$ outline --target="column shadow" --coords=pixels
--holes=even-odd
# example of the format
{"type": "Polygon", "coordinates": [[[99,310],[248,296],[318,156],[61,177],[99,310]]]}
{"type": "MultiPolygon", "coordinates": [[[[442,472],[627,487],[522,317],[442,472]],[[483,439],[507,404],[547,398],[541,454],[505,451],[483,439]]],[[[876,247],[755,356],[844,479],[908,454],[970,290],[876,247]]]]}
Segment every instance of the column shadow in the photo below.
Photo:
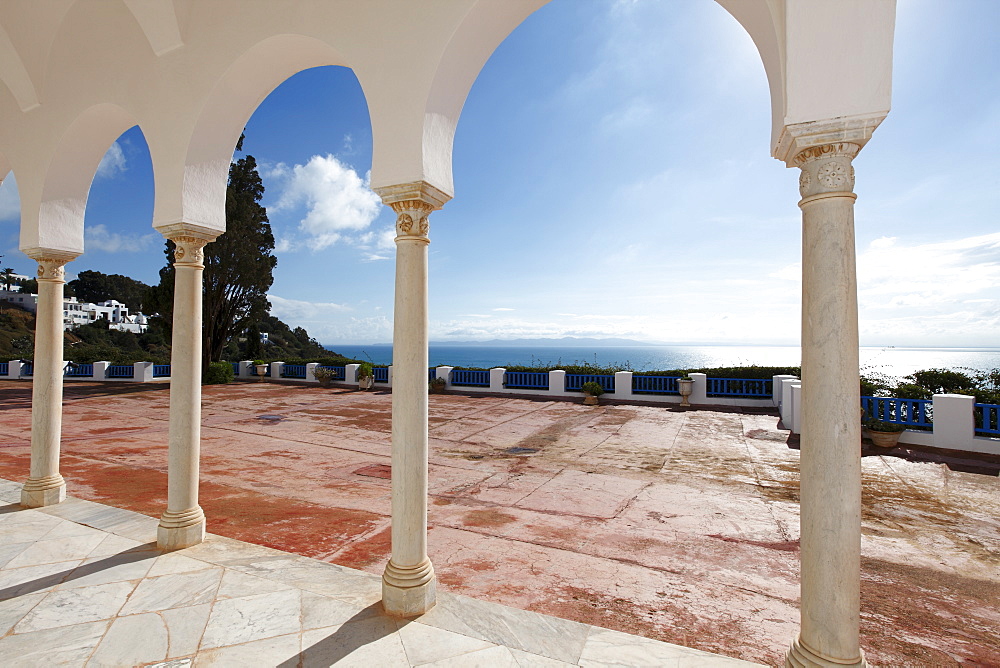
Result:
{"type": "Polygon", "coordinates": [[[355,650],[375,642],[397,631],[394,619],[384,614],[381,602],[376,602],[361,610],[342,624],[330,635],[302,650],[298,655],[278,664],[278,668],[309,668],[313,666],[332,666],[352,654],[355,650]],[[366,620],[371,624],[363,624],[366,620]]]}

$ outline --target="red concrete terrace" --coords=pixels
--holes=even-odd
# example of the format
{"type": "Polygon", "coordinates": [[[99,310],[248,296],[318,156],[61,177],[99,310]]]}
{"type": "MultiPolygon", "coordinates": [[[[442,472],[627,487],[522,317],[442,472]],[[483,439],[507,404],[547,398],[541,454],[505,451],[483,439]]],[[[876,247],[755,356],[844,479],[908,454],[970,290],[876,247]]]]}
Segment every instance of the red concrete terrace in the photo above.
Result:
{"type": "MultiPolygon", "coordinates": [[[[588,407],[572,402],[486,396],[431,395],[429,553],[444,590],[753,661],[779,664],[798,627],[798,451],[773,414],[616,404],[588,407]]],[[[204,387],[201,501],[210,532],[380,574],[389,556],[390,395],[267,382],[204,387]]],[[[866,452],[863,462],[862,643],[873,665],[1000,665],[1000,503],[996,465],[989,462],[932,462],[866,452]]],[[[62,470],[69,494],[158,517],[166,505],[167,385],[72,383],[65,387],[62,470]]],[[[31,384],[0,381],[0,478],[23,480],[28,475],[31,384]]]]}

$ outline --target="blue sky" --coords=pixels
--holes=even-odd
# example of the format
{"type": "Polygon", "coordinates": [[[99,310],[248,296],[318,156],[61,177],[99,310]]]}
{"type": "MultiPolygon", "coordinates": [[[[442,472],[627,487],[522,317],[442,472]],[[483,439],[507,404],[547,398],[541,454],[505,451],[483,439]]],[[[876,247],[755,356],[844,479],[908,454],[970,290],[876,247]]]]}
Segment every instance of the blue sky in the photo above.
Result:
{"type": "MultiPolygon", "coordinates": [[[[432,340],[575,336],[611,336],[674,343],[798,344],[801,243],[796,173],[769,156],[770,105],[763,68],[748,36],[722,8],[710,0],[652,1],[555,0],[527,20],[493,54],[470,93],[457,133],[454,154],[456,198],[431,217],[430,275],[432,340]]],[[[861,339],[865,345],[1000,346],[1000,67],[1000,4],[989,0],[899,0],[895,48],[893,111],[857,159],[856,211],[861,339]]],[[[328,344],[391,341],[393,274],[392,215],[366,187],[371,158],[371,132],[364,95],[350,70],[320,67],[291,77],[265,100],[247,124],[245,150],[257,158],[266,188],[265,201],[278,244],[271,312],[328,344]]],[[[152,229],[152,174],[143,136],[133,128],[112,145],[92,185],[86,220],[87,252],[67,268],[70,273],[93,269],[154,282],[163,263],[162,240],[152,229]]],[[[0,250],[4,266],[32,274],[32,263],[17,250],[17,199],[14,178],[0,186],[0,250]]]]}

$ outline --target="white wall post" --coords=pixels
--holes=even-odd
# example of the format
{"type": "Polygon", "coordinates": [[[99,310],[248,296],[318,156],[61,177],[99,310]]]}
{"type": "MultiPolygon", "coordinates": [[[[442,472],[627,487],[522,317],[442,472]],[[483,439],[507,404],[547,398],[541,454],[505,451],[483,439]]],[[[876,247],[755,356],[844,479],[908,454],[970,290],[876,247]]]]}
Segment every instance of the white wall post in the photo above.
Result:
{"type": "Polygon", "coordinates": [[[615,389],[614,396],[615,399],[630,400],[634,398],[632,390],[633,382],[633,372],[629,371],[619,371],[614,374],[615,389]]]}
{"type": "Polygon", "coordinates": [[[505,389],[503,384],[506,370],[505,368],[492,368],[489,372],[490,385],[488,390],[491,392],[504,392],[505,389]]]}
{"type": "Polygon", "coordinates": [[[133,382],[153,382],[153,362],[135,362],[133,365],[133,382]]]}
{"type": "Polygon", "coordinates": [[[8,371],[5,377],[9,379],[20,379],[21,360],[10,360],[8,363],[8,371]]]}
{"type": "Polygon", "coordinates": [[[388,380],[387,385],[388,388],[392,388],[394,381],[394,370],[392,365],[387,366],[387,376],[388,380]]]}
{"type": "Polygon", "coordinates": [[[566,373],[564,370],[552,370],[548,372],[549,374],[549,389],[547,393],[560,396],[567,396],[571,394],[566,391],[565,379],[566,373]]]}
{"type": "Polygon", "coordinates": [[[102,381],[107,380],[107,370],[110,365],[110,361],[96,361],[93,365],[93,380],[97,380],[102,381]]]}
{"type": "Polygon", "coordinates": [[[344,382],[348,384],[358,385],[358,369],[360,365],[356,363],[345,365],[345,377],[344,382]]]}
{"type": "Polygon", "coordinates": [[[772,402],[775,407],[780,407],[782,399],[782,382],[785,380],[793,380],[797,379],[795,376],[791,375],[782,374],[773,376],[772,381],[772,402]]]}
{"type": "Polygon", "coordinates": [[[270,377],[272,381],[281,379],[281,372],[285,362],[279,361],[275,361],[270,364],[270,371],[271,375],[270,377]]]}
{"type": "Polygon", "coordinates": [[[692,405],[705,404],[709,404],[709,399],[707,395],[707,374],[703,373],[690,373],[689,375],[693,382],[692,387],[692,393],[688,400],[692,405]]]}
{"type": "Polygon", "coordinates": [[[436,368],[436,378],[443,378],[446,382],[445,389],[448,390],[452,389],[451,374],[454,367],[448,366],[440,366],[436,368]]]}
{"type": "Polygon", "coordinates": [[[306,363],[306,382],[317,383],[320,382],[315,378],[314,374],[314,370],[321,365],[318,363],[306,363]]]}
{"type": "Polygon", "coordinates": [[[801,414],[802,408],[802,385],[801,381],[797,381],[790,384],[789,391],[790,402],[789,409],[789,424],[787,425],[792,433],[799,434],[801,433],[802,418],[801,414]]]}
{"type": "Polygon", "coordinates": [[[954,394],[934,394],[933,399],[933,439],[934,447],[950,449],[965,449],[966,444],[970,444],[975,437],[974,409],[975,397],[966,395],[954,394]]]}
{"type": "Polygon", "coordinates": [[[253,360],[243,360],[239,362],[239,370],[237,376],[242,379],[247,379],[252,377],[250,369],[253,365],[253,360]]]}

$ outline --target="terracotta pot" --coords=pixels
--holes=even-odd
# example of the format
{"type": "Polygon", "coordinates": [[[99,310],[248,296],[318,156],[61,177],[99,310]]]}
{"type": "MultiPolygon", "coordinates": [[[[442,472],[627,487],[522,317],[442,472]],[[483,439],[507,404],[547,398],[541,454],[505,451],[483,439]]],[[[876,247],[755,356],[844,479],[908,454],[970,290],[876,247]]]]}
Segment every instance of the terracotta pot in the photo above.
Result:
{"type": "Polygon", "coordinates": [[[889,449],[896,447],[901,436],[901,432],[886,432],[869,430],[869,435],[874,445],[878,447],[889,449]]]}
{"type": "Polygon", "coordinates": [[[374,380],[373,376],[366,376],[358,379],[359,389],[364,390],[368,390],[372,388],[374,384],[374,380]]]}
{"type": "Polygon", "coordinates": [[[586,395],[583,402],[586,405],[599,405],[599,397],[591,395],[586,395]]]}

